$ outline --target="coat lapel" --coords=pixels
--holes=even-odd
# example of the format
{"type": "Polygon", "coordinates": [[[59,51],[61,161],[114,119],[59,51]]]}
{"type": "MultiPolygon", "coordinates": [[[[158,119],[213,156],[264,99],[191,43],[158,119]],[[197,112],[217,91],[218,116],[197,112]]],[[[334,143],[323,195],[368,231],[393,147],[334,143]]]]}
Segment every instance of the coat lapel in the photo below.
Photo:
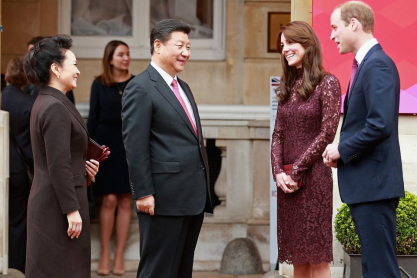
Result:
{"type": "MultiPolygon", "coordinates": [[[[155,87],[163,96],[168,102],[176,111],[181,117],[189,129],[194,135],[197,139],[197,136],[194,130],[188,117],[179,101],[171,89],[159,73],[150,65],[147,70],[150,74],[152,80],[155,81],[155,87]]],[[[189,99],[192,106],[193,100],[192,102],[189,96],[190,94],[187,91],[186,93],[189,99]]],[[[183,90],[186,91],[181,80],[180,85],[183,90]]],[[[195,111],[194,106],[193,109],[195,111]]]]}
{"type": "MultiPolygon", "coordinates": [[[[372,53],[378,50],[380,50],[383,48],[379,45],[381,44],[376,44],[369,50],[360,64],[355,75],[355,77],[353,83],[351,87],[351,91],[352,93],[354,89],[360,73],[365,64],[367,59],[372,55],[372,53]]],[[[344,110],[343,121],[341,129],[342,131],[344,125],[347,113],[348,113],[349,103],[351,96],[349,96],[349,89],[347,91],[344,103],[344,110]]],[[[349,88],[349,84],[348,87],[349,88]]]]}
{"type": "Polygon", "coordinates": [[[52,96],[56,98],[63,103],[66,107],[74,116],[86,132],[88,137],[89,137],[88,131],[85,122],[76,108],[64,94],[60,91],[54,88],[47,86],[41,90],[40,94],[47,94],[52,96]]]}
{"type": "MultiPolygon", "coordinates": [[[[379,45],[381,44],[376,44],[371,48],[365,56],[361,63],[360,64],[355,75],[355,77],[353,83],[351,87],[351,92],[353,92],[355,85],[358,79],[357,77],[358,77],[360,73],[362,68],[363,68],[366,61],[374,51],[379,50],[383,48],[379,45]]],[[[348,96],[348,103],[350,99],[350,96],[348,96]]]]}

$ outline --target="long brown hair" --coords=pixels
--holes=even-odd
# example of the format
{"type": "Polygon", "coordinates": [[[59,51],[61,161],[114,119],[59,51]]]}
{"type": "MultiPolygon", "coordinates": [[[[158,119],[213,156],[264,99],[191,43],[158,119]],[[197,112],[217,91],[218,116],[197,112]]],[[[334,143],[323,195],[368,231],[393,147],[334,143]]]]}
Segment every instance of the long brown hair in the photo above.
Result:
{"type": "Polygon", "coordinates": [[[110,64],[113,58],[114,53],[116,49],[119,45],[125,45],[129,50],[129,47],[125,42],[117,40],[113,40],[108,43],[105,48],[104,55],[102,61],[102,72],[100,76],[95,77],[95,80],[107,86],[111,86],[115,84],[112,71],[114,66],[110,64]]]}
{"type": "Polygon", "coordinates": [[[289,66],[287,61],[282,52],[281,39],[282,34],[284,34],[285,38],[290,42],[300,43],[305,49],[305,53],[302,62],[303,79],[301,84],[297,91],[304,100],[308,100],[313,93],[315,88],[323,79],[327,74],[322,65],[322,52],[319,40],[310,25],[305,22],[299,21],[293,21],[281,27],[281,30],[277,39],[277,48],[281,55],[281,62],[283,69],[283,73],[280,84],[279,91],[277,95],[280,102],[285,103],[289,98],[291,90],[294,85],[297,78],[297,68],[293,66],[289,66]]]}

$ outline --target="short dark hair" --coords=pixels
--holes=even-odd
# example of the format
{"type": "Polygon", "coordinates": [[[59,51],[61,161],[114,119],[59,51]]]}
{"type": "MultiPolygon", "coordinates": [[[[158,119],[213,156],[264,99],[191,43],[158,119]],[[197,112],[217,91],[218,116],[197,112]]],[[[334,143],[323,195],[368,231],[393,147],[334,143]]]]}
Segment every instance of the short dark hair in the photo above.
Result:
{"type": "Polygon", "coordinates": [[[27,84],[27,80],[25,74],[23,70],[23,62],[22,58],[16,57],[14,57],[8,62],[5,75],[8,83],[19,87],[23,86],[27,84]]]}
{"type": "Polygon", "coordinates": [[[150,50],[152,55],[154,51],[154,44],[155,40],[158,40],[164,43],[170,39],[171,37],[172,32],[182,32],[188,35],[190,33],[191,29],[189,25],[179,20],[175,19],[166,19],[159,21],[154,27],[151,32],[150,37],[150,45],[151,49],[150,50]]]}
{"type": "Polygon", "coordinates": [[[49,38],[45,38],[35,45],[26,55],[24,61],[24,70],[28,80],[35,85],[39,86],[43,86],[49,83],[50,77],[50,68],[53,63],[56,63],[62,66],[62,63],[65,59],[65,52],[71,48],[72,44],[72,39],[67,35],[57,35],[49,38]]]}
{"type": "Polygon", "coordinates": [[[31,45],[35,45],[40,41],[46,37],[40,36],[36,36],[38,37],[33,37],[27,44],[27,46],[31,45]]]}

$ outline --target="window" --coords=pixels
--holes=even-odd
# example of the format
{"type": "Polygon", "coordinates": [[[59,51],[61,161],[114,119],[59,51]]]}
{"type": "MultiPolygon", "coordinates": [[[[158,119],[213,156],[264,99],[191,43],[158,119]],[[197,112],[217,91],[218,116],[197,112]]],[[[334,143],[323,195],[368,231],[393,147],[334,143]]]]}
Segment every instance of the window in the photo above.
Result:
{"type": "Polygon", "coordinates": [[[189,36],[192,44],[191,60],[223,60],[225,56],[225,0],[121,0],[117,1],[111,0],[59,0],[59,33],[72,35],[73,41],[72,51],[80,58],[102,58],[105,45],[111,40],[122,40],[129,45],[132,58],[139,59],[150,59],[149,32],[156,22],[165,18],[177,18],[189,24],[192,30],[189,36]]]}

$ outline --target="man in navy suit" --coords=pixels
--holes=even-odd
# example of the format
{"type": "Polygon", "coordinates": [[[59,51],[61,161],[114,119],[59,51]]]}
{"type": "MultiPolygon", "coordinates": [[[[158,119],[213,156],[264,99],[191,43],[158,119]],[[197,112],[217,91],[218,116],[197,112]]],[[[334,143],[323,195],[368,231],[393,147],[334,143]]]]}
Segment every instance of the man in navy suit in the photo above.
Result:
{"type": "Polygon", "coordinates": [[[359,1],[349,1],[338,6],[331,15],[331,25],[332,29],[331,38],[336,43],[340,54],[354,53],[355,58],[352,68],[351,79],[344,103],[344,111],[343,122],[340,135],[340,143],[328,145],[323,155],[324,162],[329,166],[338,167],[338,179],[339,189],[342,201],[348,204],[361,244],[363,277],[368,278],[373,277],[377,278],[390,277],[400,278],[399,268],[396,258],[396,210],[400,197],[404,196],[404,187],[398,133],[398,122],[400,83],[397,69],[391,58],[387,56],[378,42],[373,36],[374,15],[372,9],[364,3],[359,1]]]}
{"type": "Polygon", "coordinates": [[[212,212],[209,185],[208,161],[204,143],[199,115],[190,87],[177,76],[184,68],[190,56],[189,26],[181,21],[167,18],[157,23],[151,32],[150,40],[152,59],[148,68],[131,80],[124,91],[122,102],[123,136],[130,177],[132,195],[138,212],[140,236],[140,262],[137,274],[137,278],[155,277],[192,278],[194,253],[204,217],[204,212],[212,212]]]}

